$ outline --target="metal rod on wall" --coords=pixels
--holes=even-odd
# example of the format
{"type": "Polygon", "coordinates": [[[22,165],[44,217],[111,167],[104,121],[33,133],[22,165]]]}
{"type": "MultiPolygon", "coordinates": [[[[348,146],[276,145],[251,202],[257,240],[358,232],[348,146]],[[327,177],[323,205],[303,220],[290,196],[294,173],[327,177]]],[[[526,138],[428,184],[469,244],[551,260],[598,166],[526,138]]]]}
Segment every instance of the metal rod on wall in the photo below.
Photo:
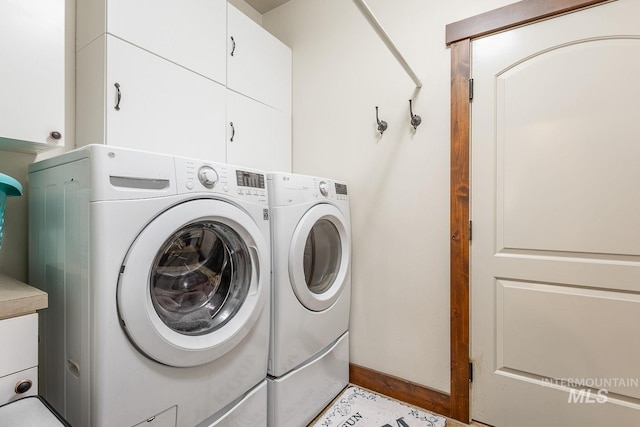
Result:
{"type": "Polygon", "coordinates": [[[373,13],[364,0],[354,0],[354,1],[367,20],[400,64],[405,70],[416,85],[417,88],[421,88],[422,84],[420,80],[391,40],[373,13]]]}

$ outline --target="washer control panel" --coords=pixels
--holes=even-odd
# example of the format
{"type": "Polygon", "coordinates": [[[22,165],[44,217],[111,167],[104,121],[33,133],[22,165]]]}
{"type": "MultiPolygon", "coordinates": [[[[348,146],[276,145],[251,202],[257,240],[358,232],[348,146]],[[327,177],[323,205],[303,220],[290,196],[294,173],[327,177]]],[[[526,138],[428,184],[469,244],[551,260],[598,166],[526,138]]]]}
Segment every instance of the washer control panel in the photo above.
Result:
{"type": "Polygon", "coordinates": [[[202,192],[228,195],[264,204],[268,203],[265,173],[255,170],[221,163],[217,163],[181,157],[175,157],[176,179],[179,193],[202,192]]]}

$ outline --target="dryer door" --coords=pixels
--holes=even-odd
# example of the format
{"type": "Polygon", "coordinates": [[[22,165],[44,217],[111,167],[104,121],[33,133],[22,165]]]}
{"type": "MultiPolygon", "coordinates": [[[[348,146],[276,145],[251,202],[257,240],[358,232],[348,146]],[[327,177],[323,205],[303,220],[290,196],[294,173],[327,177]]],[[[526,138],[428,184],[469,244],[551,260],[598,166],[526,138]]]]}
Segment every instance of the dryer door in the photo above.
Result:
{"type": "Polygon", "coordinates": [[[298,224],[294,232],[289,253],[289,274],[293,289],[299,301],[307,308],[314,311],[323,311],[330,307],[340,296],[348,280],[350,257],[350,240],[348,222],[339,209],[329,204],[319,204],[307,211],[298,224]]]}
{"type": "Polygon", "coordinates": [[[180,367],[200,365],[221,357],[235,347],[251,329],[265,306],[269,290],[269,256],[267,242],[250,216],[235,206],[220,200],[200,199],[182,203],[167,210],[157,217],[142,230],[129,250],[122,267],[117,292],[118,309],[122,325],[137,348],[150,358],[167,365],[180,367]]]}

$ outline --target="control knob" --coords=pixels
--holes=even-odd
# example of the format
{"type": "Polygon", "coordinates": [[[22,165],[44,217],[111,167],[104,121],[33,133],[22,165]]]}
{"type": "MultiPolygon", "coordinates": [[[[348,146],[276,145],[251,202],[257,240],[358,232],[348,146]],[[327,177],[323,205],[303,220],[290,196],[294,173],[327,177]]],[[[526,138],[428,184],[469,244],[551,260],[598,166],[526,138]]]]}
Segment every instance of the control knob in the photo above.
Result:
{"type": "Polygon", "coordinates": [[[209,188],[213,188],[218,180],[218,175],[216,171],[212,167],[208,166],[202,166],[198,172],[198,176],[199,180],[205,187],[209,188]]]}
{"type": "Polygon", "coordinates": [[[328,195],[328,186],[326,182],[325,181],[321,181],[319,184],[319,190],[321,194],[325,197],[329,196],[328,195]]]}

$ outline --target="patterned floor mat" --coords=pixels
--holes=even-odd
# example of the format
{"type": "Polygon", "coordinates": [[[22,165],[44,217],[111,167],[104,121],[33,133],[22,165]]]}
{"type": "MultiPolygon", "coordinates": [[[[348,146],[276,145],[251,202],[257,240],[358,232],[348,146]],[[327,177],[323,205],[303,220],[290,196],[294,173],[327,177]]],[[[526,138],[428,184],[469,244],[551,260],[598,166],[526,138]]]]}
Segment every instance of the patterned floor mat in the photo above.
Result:
{"type": "Polygon", "coordinates": [[[318,419],[311,427],[444,427],[446,423],[445,418],[409,406],[375,393],[353,386],[346,389],[318,419]]]}

